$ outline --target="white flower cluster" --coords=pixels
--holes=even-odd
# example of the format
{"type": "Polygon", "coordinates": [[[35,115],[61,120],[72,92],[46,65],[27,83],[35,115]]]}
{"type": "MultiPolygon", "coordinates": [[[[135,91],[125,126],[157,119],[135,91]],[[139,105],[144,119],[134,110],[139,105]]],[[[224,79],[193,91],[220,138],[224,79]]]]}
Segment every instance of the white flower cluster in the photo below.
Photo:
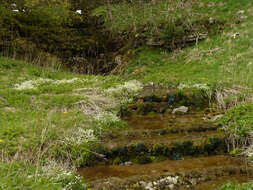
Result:
{"type": "Polygon", "coordinates": [[[47,79],[39,78],[40,79],[32,80],[25,81],[20,84],[16,84],[14,85],[14,89],[19,90],[24,90],[35,89],[41,85],[48,83],[54,84],[58,85],[56,84],[62,84],[73,83],[82,79],[75,78],[69,79],[55,80],[51,79],[47,79]]]}
{"type": "Polygon", "coordinates": [[[130,94],[135,94],[141,90],[142,90],[143,86],[142,85],[139,81],[135,80],[133,80],[131,81],[126,82],[122,85],[119,85],[114,88],[111,88],[107,89],[106,93],[111,94],[109,95],[120,96],[125,94],[129,95],[128,94],[132,95],[130,94]]]}
{"type": "Polygon", "coordinates": [[[65,167],[62,167],[55,162],[53,160],[52,162],[48,162],[47,165],[42,168],[43,176],[47,178],[48,178],[49,181],[51,181],[55,183],[61,183],[63,180],[65,183],[65,187],[63,187],[63,190],[71,190],[74,188],[71,188],[77,184],[83,186],[81,177],[76,175],[74,170],[70,169],[66,169],[65,167]]]}
{"type": "Polygon", "coordinates": [[[67,137],[66,140],[69,142],[77,144],[81,144],[85,142],[85,143],[92,142],[96,140],[96,137],[94,133],[94,130],[90,129],[88,129],[78,128],[77,131],[74,132],[71,137],[67,137]]]}
{"type": "Polygon", "coordinates": [[[108,113],[105,112],[101,113],[95,116],[94,118],[95,120],[100,122],[102,123],[113,122],[117,122],[121,121],[119,117],[117,115],[113,113],[108,113]]]}
{"type": "Polygon", "coordinates": [[[185,89],[189,88],[187,89],[192,88],[204,90],[210,90],[210,87],[206,84],[187,84],[181,83],[178,87],[178,89],[185,89]]]}
{"type": "Polygon", "coordinates": [[[131,102],[133,97],[137,95],[137,93],[143,89],[143,85],[138,81],[137,80],[134,80],[126,82],[122,85],[119,85],[114,88],[110,88],[106,90],[106,94],[111,95],[117,97],[119,97],[121,99],[121,103],[125,104],[131,102]]]}

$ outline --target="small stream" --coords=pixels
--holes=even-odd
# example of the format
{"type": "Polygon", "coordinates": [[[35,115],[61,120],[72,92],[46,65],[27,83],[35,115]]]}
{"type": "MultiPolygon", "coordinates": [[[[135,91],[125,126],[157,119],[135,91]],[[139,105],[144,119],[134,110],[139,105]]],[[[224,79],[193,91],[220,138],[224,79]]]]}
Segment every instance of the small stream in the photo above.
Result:
{"type": "Polygon", "coordinates": [[[134,114],[123,118],[129,125],[127,128],[117,131],[110,132],[102,138],[102,143],[106,148],[107,152],[105,152],[106,158],[110,161],[104,162],[98,162],[98,164],[93,166],[81,168],[79,172],[90,185],[91,183],[91,189],[106,189],[110,190],[131,189],[142,190],[140,189],[153,190],[182,190],[186,189],[207,190],[211,190],[215,189],[226,181],[245,182],[253,178],[252,168],[240,157],[233,157],[228,154],[225,140],[225,136],[219,129],[217,125],[206,120],[206,113],[203,111],[197,111],[192,110],[185,114],[171,114],[170,112],[162,113],[134,114]]]}

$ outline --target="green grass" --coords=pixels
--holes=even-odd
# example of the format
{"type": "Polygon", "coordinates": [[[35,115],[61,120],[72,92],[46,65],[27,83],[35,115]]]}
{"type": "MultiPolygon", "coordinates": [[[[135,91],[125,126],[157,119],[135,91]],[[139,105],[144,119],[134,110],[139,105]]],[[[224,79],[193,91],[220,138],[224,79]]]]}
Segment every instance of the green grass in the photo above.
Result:
{"type": "Polygon", "coordinates": [[[210,17],[218,21],[224,21],[234,19],[236,18],[236,11],[243,8],[246,9],[251,6],[252,2],[249,0],[245,0],[242,2],[235,0],[218,0],[210,1],[206,0],[194,1],[189,1],[183,2],[179,0],[164,0],[160,1],[134,2],[130,3],[122,2],[110,5],[110,9],[112,17],[112,20],[108,13],[107,6],[101,6],[93,10],[92,14],[96,16],[103,16],[105,20],[105,25],[115,31],[132,31],[137,32],[142,31],[144,27],[146,32],[149,36],[158,35],[162,35],[161,33],[165,32],[167,27],[170,31],[168,35],[182,32],[186,29],[192,29],[192,27],[198,27],[198,32],[201,32],[201,28],[199,24],[203,21],[207,21],[210,17]]]}
{"type": "Polygon", "coordinates": [[[220,186],[219,190],[251,190],[253,188],[253,184],[249,182],[249,183],[238,184],[230,183],[224,184],[221,188],[220,186]]]}
{"type": "Polygon", "coordinates": [[[126,65],[124,76],[140,80],[144,82],[156,82],[166,84],[172,84],[176,86],[181,83],[188,83],[186,82],[213,84],[238,85],[252,87],[253,83],[251,79],[253,75],[252,50],[251,42],[253,31],[253,25],[250,21],[253,17],[249,15],[248,19],[244,20],[242,24],[237,25],[235,24],[228,28],[221,35],[214,35],[196,45],[180,51],[173,52],[169,52],[163,49],[146,47],[141,47],[135,50],[135,55],[127,66],[126,65]],[[241,35],[235,38],[231,37],[233,33],[238,33],[241,35]]]}
{"type": "MultiPolygon", "coordinates": [[[[149,26],[148,31],[152,33],[161,24],[170,19],[169,25],[174,22],[173,17],[181,20],[192,14],[191,20],[185,19],[185,24],[190,24],[213,17],[217,20],[227,23],[225,29],[222,33],[209,35],[207,39],[193,46],[173,52],[160,48],[140,47],[134,50],[134,55],[121,76],[97,76],[79,75],[50,68],[38,67],[25,62],[0,57],[0,147],[1,151],[0,170],[0,189],[61,189],[71,184],[75,185],[71,189],[83,188],[83,182],[76,178],[75,172],[70,166],[78,167],[86,163],[90,155],[89,149],[96,147],[101,132],[126,125],[115,116],[121,105],[129,102],[136,92],[129,92],[125,89],[132,88],[129,83],[123,84],[127,80],[136,79],[144,83],[151,82],[160,83],[167,85],[179,86],[183,84],[190,86],[197,84],[207,84],[208,86],[238,89],[242,94],[244,89],[250,93],[253,86],[253,70],[252,55],[253,49],[251,39],[253,39],[253,31],[252,14],[253,6],[250,0],[241,1],[233,0],[212,1],[202,0],[201,3],[188,7],[189,12],[181,13],[182,9],[167,11],[170,1],[164,1],[160,4],[152,6],[145,4],[141,6],[133,6],[129,4],[112,5],[113,23],[106,18],[106,25],[119,31],[149,26]],[[237,10],[245,10],[244,16],[248,16],[241,24],[234,24],[238,17],[237,10]],[[34,88],[19,90],[14,88],[31,80],[34,88]],[[87,138],[85,131],[93,130],[94,136],[87,138]],[[238,37],[234,38],[230,35],[240,33],[238,37]],[[69,83],[65,80],[77,79],[69,83]],[[47,79],[45,82],[40,79],[47,79]]],[[[99,15],[105,15],[105,8],[101,7],[92,14],[99,15]]],[[[230,184],[221,188],[225,190],[235,189],[240,186],[230,184]]],[[[250,112],[244,112],[243,107],[237,107],[236,112],[243,112],[248,119],[250,112]]],[[[230,120],[234,115],[229,110],[225,116],[230,120]]],[[[240,187],[247,188],[247,184],[240,187]]]]}
{"type": "MultiPolygon", "coordinates": [[[[97,144],[99,143],[98,138],[102,132],[114,128],[125,126],[125,123],[120,120],[116,115],[120,107],[120,98],[116,98],[113,94],[107,93],[108,89],[113,88],[117,89],[118,84],[119,85],[125,81],[116,76],[97,76],[79,75],[49,68],[44,68],[35,66],[28,63],[7,58],[0,57],[0,147],[1,151],[0,168],[0,189],[60,189],[64,188],[73,189],[83,189],[84,185],[81,178],[77,178],[75,171],[80,165],[84,165],[92,156],[89,150],[96,151],[97,144]],[[32,87],[28,85],[29,89],[16,89],[18,85],[22,84],[26,87],[26,81],[31,81],[32,87]],[[97,108],[97,112],[92,111],[97,108]],[[91,134],[87,133],[91,130],[91,134]]],[[[130,93],[128,96],[123,98],[131,98],[130,93]]]]}
{"type": "MultiPolygon", "coordinates": [[[[250,13],[253,8],[252,1],[247,1],[240,2],[235,0],[225,1],[207,1],[203,0],[192,4],[191,9],[194,15],[189,22],[195,26],[193,23],[200,22],[204,19],[214,18],[218,22],[225,22],[225,28],[220,34],[218,31],[210,33],[206,40],[199,42],[195,45],[175,52],[170,52],[163,48],[140,47],[133,50],[134,54],[129,64],[125,67],[123,76],[127,78],[137,79],[146,82],[154,82],[166,84],[171,84],[176,86],[182,83],[204,83],[212,85],[223,85],[227,86],[236,85],[252,87],[253,83],[251,79],[253,74],[252,53],[253,50],[251,41],[253,32],[251,20],[252,16],[250,13]],[[239,24],[235,24],[238,18],[248,16],[239,24]],[[232,35],[239,32],[239,36],[233,38],[232,35]],[[241,14],[237,12],[242,10],[245,12],[241,14]]],[[[152,19],[159,16],[161,23],[167,20],[164,14],[165,10],[159,8],[160,14],[153,14],[152,19]]],[[[122,23],[121,19],[129,17],[123,16],[116,17],[112,26],[119,30],[122,28],[116,22],[122,23]]],[[[165,5],[174,7],[167,0],[152,6],[150,5],[148,9],[156,9],[157,6],[162,7],[165,5]]],[[[115,14],[123,9],[120,5],[115,5],[111,12],[115,10],[115,14]]],[[[140,25],[142,24],[149,28],[149,26],[145,21],[141,20],[140,25]]],[[[132,11],[134,16],[139,17],[138,12],[132,11]]],[[[187,21],[188,17],[182,16],[181,19],[187,21]]],[[[134,6],[127,9],[139,9],[134,6]]],[[[187,29],[187,25],[183,25],[183,30],[187,29]]],[[[175,14],[183,12],[171,11],[175,14]]],[[[144,19],[150,20],[147,16],[144,19]]],[[[175,20],[170,21],[175,24],[175,20]]],[[[142,11],[146,11],[144,7],[142,11]]],[[[166,33],[167,37],[170,34],[166,33]]]]}

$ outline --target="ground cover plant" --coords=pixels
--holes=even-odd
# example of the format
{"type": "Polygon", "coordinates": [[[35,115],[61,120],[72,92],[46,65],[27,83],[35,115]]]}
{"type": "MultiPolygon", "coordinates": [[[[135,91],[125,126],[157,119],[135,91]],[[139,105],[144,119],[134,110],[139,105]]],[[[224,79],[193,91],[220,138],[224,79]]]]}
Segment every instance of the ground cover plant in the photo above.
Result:
{"type": "MultiPolygon", "coordinates": [[[[148,39],[164,41],[160,44],[151,46],[144,43],[137,44],[135,48],[127,46],[127,56],[128,63],[120,65],[119,71],[120,75],[98,76],[80,75],[56,69],[58,65],[52,65],[55,67],[39,67],[26,62],[0,57],[0,148],[1,152],[0,163],[0,189],[86,189],[86,182],[76,175],[76,168],[86,164],[92,157],[103,156],[96,154],[96,150],[100,135],[107,130],[124,127],[126,124],[120,120],[118,114],[121,107],[133,101],[133,97],[142,89],[142,83],[159,83],[165,86],[176,87],[181,90],[188,89],[199,89],[211,94],[209,99],[216,100],[216,108],[225,112],[221,122],[228,133],[236,140],[232,152],[244,152],[251,160],[253,155],[252,146],[240,147],[252,137],[252,93],[253,81],[252,44],[253,30],[252,17],[253,5],[250,0],[240,1],[211,1],[202,0],[196,3],[181,4],[181,1],[171,1],[167,0],[162,2],[154,1],[147,1],[138,5],[120,1],[109,6],[113,20],[108,13],[108,6],[98,7],[91,12],[94,17],[104,17],[104,24],[108,31],[124,34],[132,31],[134,36],[144,34],[148,39]],[[173,37],[202,34],[209,32],[204,41],[195,40],[192,46],[181,49],[171,47],[173,37]]],[[[251,189],[250,183],[240,185],[230,184],[223,185],[220,190],[245,189],[251,189]]]]}
{"type": "Polygon", "coordinates": [[[248,190],[252,189],[253,184],[251,183],[244,183],[239,185],[231,183],[228,183],[224,185],[218,190],[239,190],[237,189],[242,190],[248,190]]]}
{"type": "Polygon", "coordinates": [[[0,91],[0,136],[1,158],[0,168],[1,172],[0,183],[2,189],[84,189],[84,182],[75,174],[75,169],[85,164],[91,159],[92,151],[96,151],[94,148],[99,141],[99,136],[102,132],[113,128],[124,127],[125,123],[121,121],[117,115],[121,105],[127,103],[142,87],[140,83],[132,82],[125,82],[116,76],[101,77],[99,76],[81,76],[67,72],[62,72],[53,69],[38,67],[21,61],[17,61],[7,58],[0,58],[0,66],[1,70],[0,75],[1,86],[0,91]]]}

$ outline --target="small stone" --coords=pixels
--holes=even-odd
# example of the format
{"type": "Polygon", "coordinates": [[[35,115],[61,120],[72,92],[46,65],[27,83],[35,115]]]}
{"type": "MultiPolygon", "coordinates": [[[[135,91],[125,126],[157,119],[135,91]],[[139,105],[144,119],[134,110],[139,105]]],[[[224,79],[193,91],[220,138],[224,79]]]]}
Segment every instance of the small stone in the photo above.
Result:
{"type": "Polygon", "coordinates": [[[231,37],[235,39],[235,38],[240,36],[240,34],[238,33],[236,33],[231,36],[231,37]]]}
{"type": "Polygon", "coordinates": [[[214,19],[210,17],[209,20],[209,24],[214,24],[215,22],[215,20],[214,19]]]}
{"type": "Polygon", "coordinates": [[[159,182],[162,183],[166,182],[167,179],[165,178],[162,179],[161,178],[159,182]]]}
{"type": "Polygon", "coordinates": [[[168,187],[172,190],[174,189],[174,184],[170,184],[168,187]]]}
{"type": "Polygon", "coordinates": [[[148,190],[152,190],[153,189],[153,185],[152,182],[149,182],[146,186],[145,188],[148,190]]]}
{"type": "Polygon", "coordinates": [[[239,14],[244,14],[246,12],[244,10],[240,10],[236,13],[239,14]]]}
{"type": "Polygon", "coordinates": [[[142,186],[146,186],[148,184],[144,181],[140,181],[139,184],[142,186]]]}
{"type": "Polygon", "coordinates": [[[192,185],[196,185],[197,184],[197,180],[195,179],[191,179],[190,181],[192,185]]]}
{"type": "Polygon", "coordinates": [[[125,162],[124,165],[126,166],[130,166],[134,164],[131,162],[125,162]]]}
{"type": "Polygon", "coordinates": [[[177,112],[182,113],[187,113],[188,111],[188,107],[182,106],[181,106],[178,108],[173,109],[172,114],[179,113],[177,112]]]}
{"type": "Polygon", "coordinates": [[[242,22],[244,20],[248,18],[248,16],[241,16],[237,18],[237,22],[236,23],[238,24],[242,22]]]}
{"type": "Polygon", "coordinates": [[[168,176],[167,179],[170,184],[172,180],[172,177],[170,176],[168,176]]]}
{"type": "Polygon", "coordinates": [[[81,14],[82,14],[82,10],[76,10],[76,13],[81,14]]]}
{"type": "Polygon", "coordinates": [[[177,182],[178,182],[176,178],[172,178],[172,182],[173,184],[177,184],[177,182]]]}

